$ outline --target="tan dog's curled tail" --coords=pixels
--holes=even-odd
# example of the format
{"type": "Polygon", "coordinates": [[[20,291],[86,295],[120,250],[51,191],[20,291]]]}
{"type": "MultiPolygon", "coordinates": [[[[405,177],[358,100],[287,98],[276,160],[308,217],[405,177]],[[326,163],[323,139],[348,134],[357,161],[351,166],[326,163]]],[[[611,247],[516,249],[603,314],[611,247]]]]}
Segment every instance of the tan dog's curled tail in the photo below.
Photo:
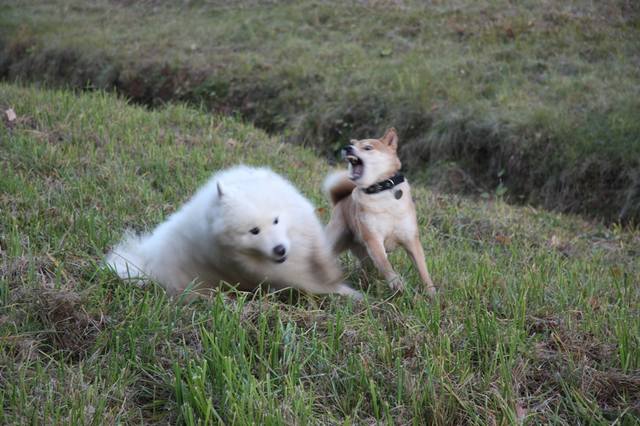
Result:
{"type": "Polygon", "coordinates": [[[336,205],[341,200],[351,195],[352,191],[356,188],[356,184],[348,178],[348,171],[335,171],[328,174],[323,183],[323,189],[331,201],[332,205],[336,205]]]}

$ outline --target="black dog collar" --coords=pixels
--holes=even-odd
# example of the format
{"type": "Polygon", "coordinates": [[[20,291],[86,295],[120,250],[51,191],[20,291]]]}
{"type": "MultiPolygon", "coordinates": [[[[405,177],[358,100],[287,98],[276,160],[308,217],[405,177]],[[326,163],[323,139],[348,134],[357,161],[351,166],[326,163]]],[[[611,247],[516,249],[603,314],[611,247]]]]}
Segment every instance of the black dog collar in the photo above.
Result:
{"type": "Polygon", "coordinates": [[[398,173],[393,176],[383,181],[374,184],[368,187],[363,189],[364,192],[368,194],[373,194],[378,193],[382,191],[390,189],[399,184],[405,181],[404,175],[398,173]]]}

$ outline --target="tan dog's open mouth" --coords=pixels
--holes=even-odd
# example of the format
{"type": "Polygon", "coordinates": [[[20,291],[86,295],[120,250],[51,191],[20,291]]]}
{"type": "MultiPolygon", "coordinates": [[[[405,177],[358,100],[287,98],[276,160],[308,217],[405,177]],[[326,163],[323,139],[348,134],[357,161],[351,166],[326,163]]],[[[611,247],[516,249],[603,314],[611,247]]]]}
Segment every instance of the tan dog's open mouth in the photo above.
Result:
{"type": "Polygon", "coordinates": [[[356,180],[363,176],[364,170],[364,164],[360,158],[353,154],[348,154],[346,157],[347,161],[349,161],[350,174],[349,178],[352,180],[356,180]]]}

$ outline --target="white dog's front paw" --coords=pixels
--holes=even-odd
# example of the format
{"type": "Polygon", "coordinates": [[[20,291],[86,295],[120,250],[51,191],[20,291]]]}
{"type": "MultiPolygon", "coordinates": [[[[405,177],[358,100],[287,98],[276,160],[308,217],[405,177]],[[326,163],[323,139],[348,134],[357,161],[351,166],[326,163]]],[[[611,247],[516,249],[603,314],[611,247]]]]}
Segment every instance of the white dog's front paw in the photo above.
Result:
{"type": "Polygon", "coordinates": [[[396,276],[388,280],[389,287],[395,292],[399,292],[404,291],[405,285],[401,277],[400,276],[396,276]]]}
{"type": "Polygon", "coordinates": [[[336,293],[353,298],[356,301],[360,301],[364,298],[362,294],[358,291],[352,288],[346,284],[343,283],[338,286],[336,293]]]}

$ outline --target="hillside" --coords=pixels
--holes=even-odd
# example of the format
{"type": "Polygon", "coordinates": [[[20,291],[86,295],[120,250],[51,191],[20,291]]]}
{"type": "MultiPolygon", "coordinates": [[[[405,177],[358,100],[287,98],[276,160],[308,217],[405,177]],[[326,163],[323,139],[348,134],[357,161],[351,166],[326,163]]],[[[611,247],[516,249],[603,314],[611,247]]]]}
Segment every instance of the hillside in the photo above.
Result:
{"type": "Polygon", "coordinates": [[[0,343],[0,424],[113,424],[117,423],[174,424],[372,424],[378,421],[393,424],[608,424],[635,424],[640,421],[640,289],[640,233],[618,227],[607,228],[578,218],[492,201],[476,201],[437,193],[415,183],[415,196],[429,270],[442,291],[434,301],[426,297],[406,256],[394,253],[392,261],[407,280],[409,291],[394,297],[374,273],[360,273],[348,256],[342,259],[349,281],[366,292],[366,300],[359,305],[342,298],[227,293],[185,305],[167,300],[161,289],[128,286],[99,266],[103,255],[127,227],[145,231],[164,219],[214,171],[239,162],[269,165],[292,180],[316,205],[326,222],[329,208],[318,187],[330,167],[311,150],[286,143],[248,125],[179,104],[148,110],[101,92],[79,94],[0,84],[0,343]],[[13,120],[4,113],[9,107],[17,113],[13,120]]]}

